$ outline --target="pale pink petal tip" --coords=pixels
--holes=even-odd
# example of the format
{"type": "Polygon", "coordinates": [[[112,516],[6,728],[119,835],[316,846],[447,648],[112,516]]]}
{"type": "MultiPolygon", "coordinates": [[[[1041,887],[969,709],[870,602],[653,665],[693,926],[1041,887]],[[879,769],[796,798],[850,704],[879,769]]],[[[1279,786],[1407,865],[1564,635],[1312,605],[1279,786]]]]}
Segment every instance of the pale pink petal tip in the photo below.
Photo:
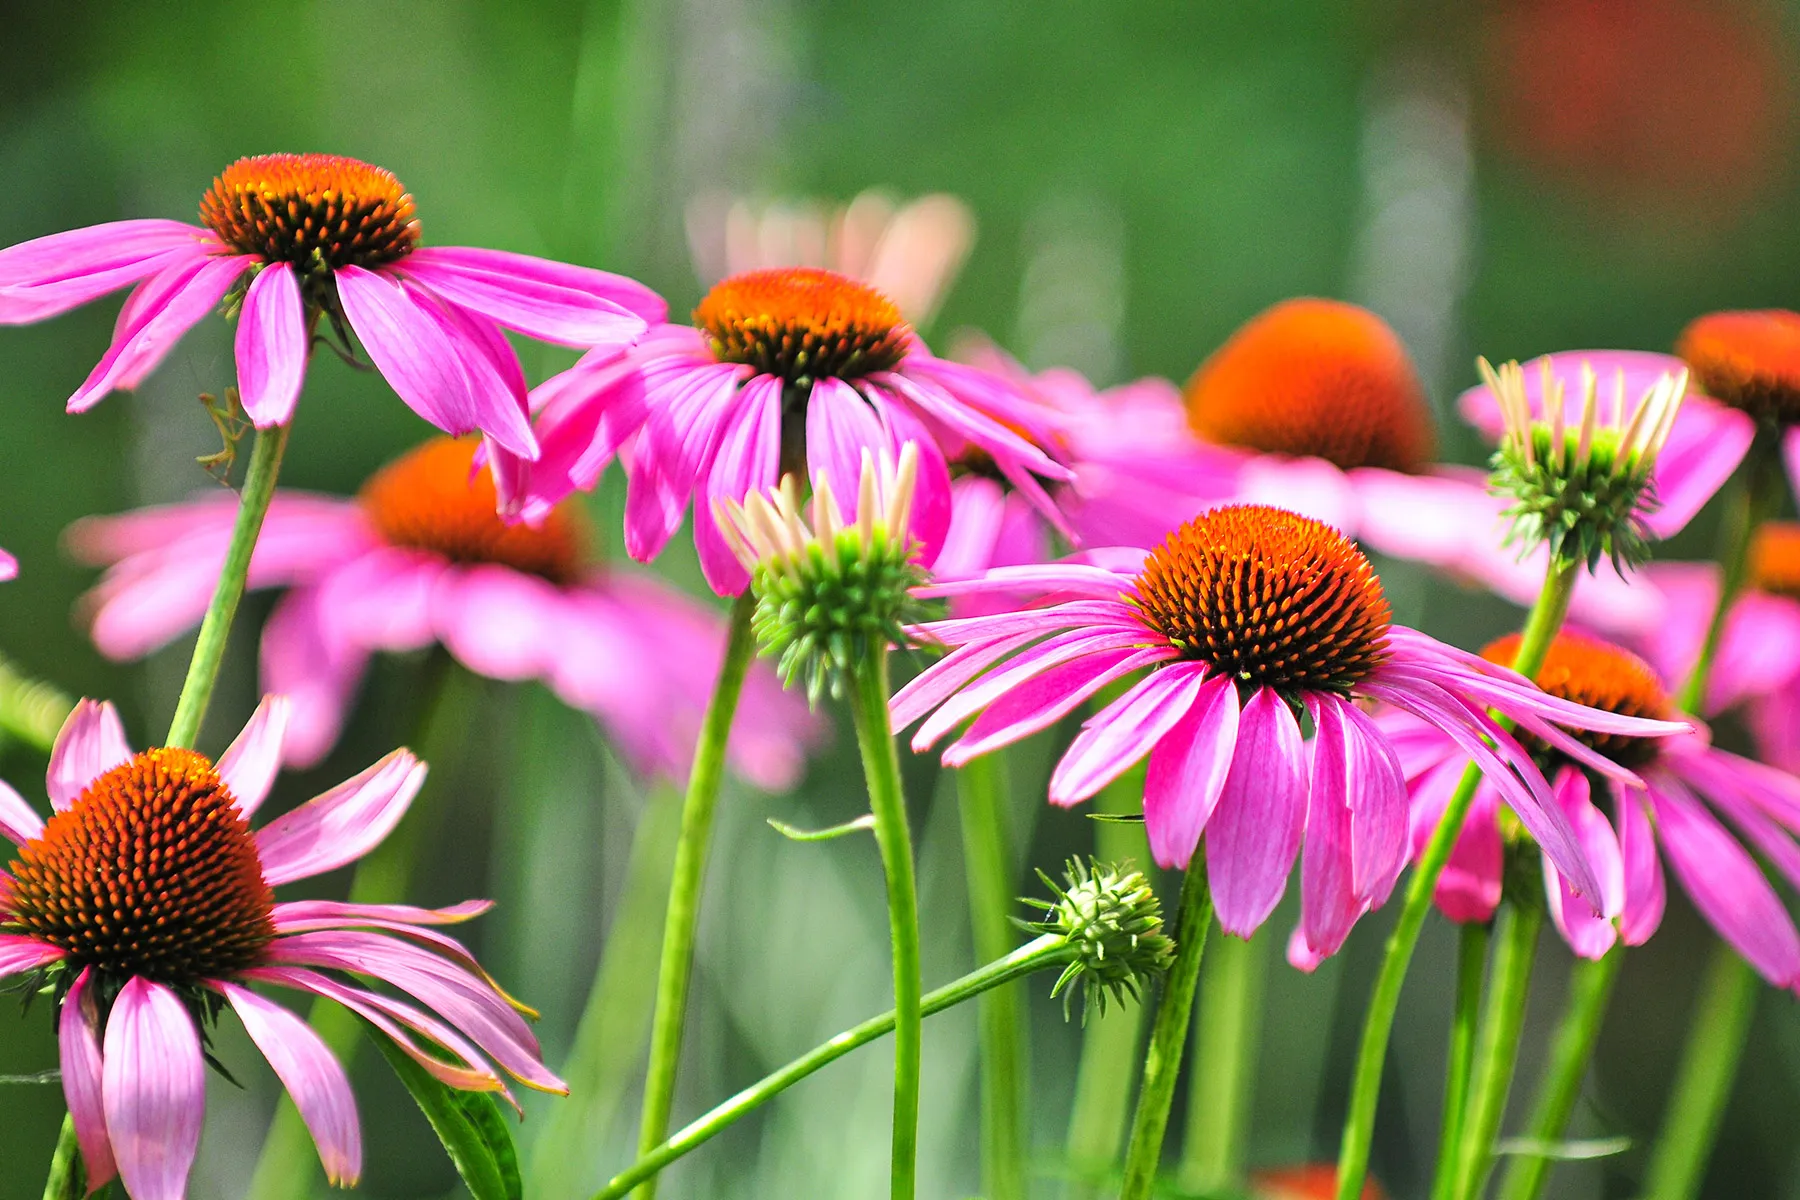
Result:
{"type": "Polygon", "coordinates": [[[246,816],[253,814],[266,798],[281,765],[283,742],[292,711],[292,703],[287,696],[271,695],[265,697],[238,737],[217,761],[217,772],[237,802],[239,810],[246,816]]]}
{"type": "Polygon", "coordinates": [[[114,1003],[104,1036],[102,1074],[103,1099],[107,1132],[118,1170],[132,1200],[183,1200],[203,1126],[205,1102],[204,1063],[198,1031],[183,1002],[168,987],[133,977],[114,1003]]]}
{"type": "Polygon", "coordinates": [[[324,873],[360,858],[374,848],[393,830],[423,783],[427,767],[406,750],[397,750],[356,776],[260,828],[255,835],[266,881],[273,886],[324,873]]]}
{"type": "Polygon", "coordinates": [[[97,702],[84,698],[76,706],[64,723],[54,743],[47,772],[46,787],[53,806],[59,811],[66,809],[100,775],[130,760],[132,755],[117,711],[110,702],[97,702]]]}
{"type": "Polygon", "coordinates": [[[93,995],[92,970],[84,968],[64,999],[59,1020],[60,1063],[65,1097],[82,1153],[90,1194],[117,1176],[117,1169],[107,1131],[103,1097],[103,1058],[98,1026],[99,1014],[93,995]]]}
{"type": "Polygon", "coordinates": [[[319,1036],[291,1011],[236,984],[218,983],[217,988],[226,996],[250,1035],[288,1091],[313,1138],[329,1183],[338,1187],[355,1187],[362,1170],[362,1147],[357,1112],[349,1081],[341,1065],[319,1036]]]}

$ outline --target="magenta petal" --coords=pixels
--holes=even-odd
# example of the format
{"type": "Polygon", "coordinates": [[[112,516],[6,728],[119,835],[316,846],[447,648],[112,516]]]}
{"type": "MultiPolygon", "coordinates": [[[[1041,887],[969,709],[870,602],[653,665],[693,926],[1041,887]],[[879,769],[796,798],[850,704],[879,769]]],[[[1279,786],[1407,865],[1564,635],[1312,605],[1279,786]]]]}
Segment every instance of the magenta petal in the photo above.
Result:
{"type": "Polygon", "coordinates": [[[952,494],[948,466],[938,441],[918,418],[901,404],[895,403],[878,389],[870,389],[869,393],[885,430],[890,452],[897,462],[907,442],[917,446],[917,479],[911,511],[910,531],[920,544],[922,561],[930,562],[940,554],[952,519],[952,494]]]}
{"type": "Polygon", "coordinates": [[[16,557],[3,549],[0,549],[0,582],[10,581],[18,576],[18,563],[16,557]]]}
{"type": "Polygon", "coordinates": [[[1090,719],[1056,765],[1049,784],[1049,799],[1055,804],[1067,807],[1091,796],[1146,755],[1191,707],[1202,685],[1205,668],[1200,664],[1183,662],[1155,669],[1150,675],[1090,719]]]}
{"type": "Polygon", "coordinates": [[[168,987],[135,977],[128,981],[115,1002],[105,1031],[103,1055],[103,1092],[107,1131],[119,1173],[133,1200],[184,1200],[188,1178],[199,1143],[205,1110],[204,1065],[199,1034],[184,1004],[168,987]]]}
{"type": "Polygon", "coordinates": [[[602,271],[505,251],[462,247],[424,247],[411,254],[401,266],[405,272],[427,281],[439,293],[508,327],[540,340],[585,347],[630,341],[667,316],[667,305],[655,292],[634,280],[602,271]]]}
{"type": "Polygon", "coordinates": [[[1202,834],[1212,816],[1230,770],[1237,742],[1240,714],[1236,684],[1228,675],[1205,680],[1184,716],[1149,754],[1143,803],[1146,832],[1154,861],[1166,868],[1187,869],[1202,834]]]}
{"type": "Polygon", "coordinates": [[[116,1176],[117,1170],[107,1132],[103,1096],[103,1057],[99,1034],[99,1014],[93,995],[93,972],[84,967],[65,997],[59,1017],[59,1050],[64,1094],[86,1168],[88,1189],[90,1195],[116,1176]]]}
{"type": "Polygon", "coordinates": [[[528,390],[518,355],[499,328],[487,319],[434,296],[421,297],[421,302],[441,326],[460,357],[477,415],[477,426],[495,445],[530,462],[541,453],[530,421],[528,390]]]}
{"type": "Polygon", "coordinates": [[[1551,918],[1575,955],[1596,960],[1612,948],[1617,936],[1612,921],[1623,909],[1623,865],[1617,839],[1609,822],[1592,803],[1588,779],[1580,769],[1563,768],[1554,784],[1554,798],[1566,815],[1601,886],[1601,912],[1597,914],[1570,891],[1546,856],[1544,860],[1544,883],[1551,918]]]}
{"type": "Polygon", "coordinates": [[[880,421],[867,401],[850,385],[833,377],[814,382],[806,407],[805,425],[807,468],[815,487],[822,476],[828,483],[847,520],[853,520],[864,452],[878,463],[887,442],[880,421]]]}
{"type": "Polygon", "coordinates": [[[261,677],[266,690],[288,697],[290,715],[283,742],[283,761],[299,769],[317,764],[337,740],[347,709],[367,666],[369,652],[327,632],[320,608],[321,588],[300,586],[278,600],[265,625],[260,650],[261,677]]]}
{"type": "Polygon", "coordinates": [[[354,1098],[345,1071],[323,1040],[292,1012],[240,986],[226,982],[214,984],[230,1002],[250,1036],[282,1082],[314,1139],[328,1182],[336,1187],[354,1187],[361,1176],[362,1158],[360,1130],[354,1098]]]}
{"type": "Polygon", "coordinates": [[[216,763],[217,774],[227,786],[241,813],[247,817],[253,815],[266,798],[281,764],[282,745],[291,710],[291,703],[284,695],[268,695],[263,699],[242,731],[216,763]]]}
{"type": "Polygon", "coordinates": [[[272,886],[320,874],[358,859],[381,842],[399,821],[424,781],[427,767],[406,750],[396,750],[358,775],[285,814],[259,830],[255,835],[265,880],[272,886]]]}
{"type": "Polygon", "coordinates": [[[930,566],[932,577],[946,579],[966,578],[978,575],[994,565],[994,554],[1006,508],[1006,496],[997,483],[982,476],[967,475],[952,484],[952,516],[944,544],[930,566]]]}
{"type": "MultiPolygon", "coordinates": [[[[969,642],[928,667],[898,691],[890,701],[890,720],[896,730],[903,729],[932,711],[996,662],[1036,640],[1041,634],[1036,630],[1028,630],[1001,637],[969,642]]],[[[914,742],[915,751],[925,749],[931,742],[914,742]]]]}
{"type": "Polygon", "coordinates": [[[1152,652],[1126,648],[1091,652],[1042,672],[1013,687],[983,711],[962,737],[944,752],[943,763],[956,768],[977,757],[1046,729],[1102,688],[1157,660],[1152,652]]]}
{"type": "Polygon", "coordinates": [[[247,414],[258,428],[269,428],[289,422],[301,390],[308,357],[308,333],[299,286],[292,267],[286,263],[266,264],[247,289],[234,340],[241,400],[247,414]]]}
{"type": "Polygon", "coordinates": [[[1350,787],[1350,772],[1338,700],[1321,696],[1307,697],[1317,731],[1312,743],[1311,797],[1307,810],[1301,868],[1302,908],[1300,931],[1311,956],[1328,956],[1337,952],[1366,905],[1353,887],[1350,787]]]}
{"type": "Polygon", "coordinates": [[[203,258],[211,243],[210,235],[196,227],[169,220],[137,219],[102,224],[45,236],[0,250],[0,324],[20,324],[47,319],[155,274],[181,260],[203,258]]]}
{"type": "Polygon", "coordinates": [[[1375,906],[1385,901],[1408,858],[1408,809],[1404,776],[1398,756],[1377,724],[1354,704],[1340,704],[1337,710],[1345,743],[1351,818],[1352,885],[1358,897],[1375,906]]]}
{"type": "Polygon", "coordinates": [[[132,759],[132,754],[116,709],[110,702],[97,702],[84,698],[79,702],[61,727],[51,753],[46,780],[48,794],[55,809],[63,812],[98,776],[132,759]]]}
{"type": "Polygon", "coordinates": [[[1642,945],[1659,927],[1665,909],[1666,889],[1651,822],[1645,809],[1648,799],[1642,792],[1615,785],[1611,789],[1618,826],[1618,839],[1623,871],[1624,901],[1619,923],[1620,938],[1628,945],[1642,945]]]}
{"type": "MultiPolygon", "coordinates": [[[[1005,698],[1026,681],[1054,667],[1090,655],[1114,651],[1127,652],[1138,649],[1141,641],[1134,632],[1089,628],[1060,632],[1023,651],[1010,660],[944,701],[920,728],[915,738],[917,744],[930,745],[980,711],[1005,698]]],[[[1058,676],[1066,683],[1071,683],[1070,677],[1058,676]]],[[[1096,673],[1112,663],[1095,668],[1096,673]]]]}
{"type": "Polygon", "coordinates": [[[1748,451],[1755,436],[1756,424],[1748,414],[1716,403],[1703,396],[1689,394],[1676,417],[1653,472],[1659,507],[1645,517],[1645,524],[1655,536],[1665,540],[1680,532],[1728,480],[1748,451]]]}
{"type": "Polygon", "coordinates": [[[749,574],[725,540],[718,527],[713,510],[714,503],[725,499],[741,503],[748,494],[772,488],[778,481],[781,444],[781,382],[773,377],[757,376],[739,391],[736,401],[737,409],[728,417],[703,493],[695,508],[694,537],[702,571],[709,585],[719,596],[736,595],[749,585],[749,574]]]}
{"type": "Polygon", "coordinates": [[[69,412],[84,412],[117,388],[134,386],[159,364],[183,334],[215,308],[233,284],[251,266],[251,260],[239,257],[205,257],[171,266],[149,283],[134,320],[116,333],[111,347],[66,405],[69,412]]]}
{"type": "Polygon", "coordinates": [[[26,935],[0,934],[0,978],[5,978],[62,960],[65,956],[64,951],[51,944],[26,935]]]}
{"type": "Polygon", "coordinates": [[[1242,709],[1233,763],[1205,837],[1207,869],[1221,929],[1236,936],[1249,937],[1266,919],[1283,894],[1305,828],[1309,785],[1305,746],[1294,714],[1273,690],[1262,687],[1242,709]]]}
{"type": "Polygon", "coordinates": [[[13,843],[21,845],[40,836],[43,830],[44,821],[25,799],[0,779],[0,835],[13,843]]]}
{"type": "Polygon", "coordinates": [[[561,632],[569,607],[563,592],[545,580],[502,566],[486,564],[445,572],[431,603],[437,636],[462,664],[481,676],[512,681],[535,677],[550,671],[562,646],[561,632]]]}
{"type": "MultiPolygon", "coordinates": [[[[1434,890],[1434,902],[1448,919],[1460,923],[1491,920],[1499,903],[1503,879],[1503,845],[1497,823],[1498,804],[1494,788],[1485,782],[1479,784],[1449,859],[1434,890]]],[[[1461,758],[1452,758],[1425,772],[1414,781],[1411,790],[1410,838],[1415,856],[1423,853],[1443,816],[1448,799],[1458,785],[1467,765],[1461,758]]]]}

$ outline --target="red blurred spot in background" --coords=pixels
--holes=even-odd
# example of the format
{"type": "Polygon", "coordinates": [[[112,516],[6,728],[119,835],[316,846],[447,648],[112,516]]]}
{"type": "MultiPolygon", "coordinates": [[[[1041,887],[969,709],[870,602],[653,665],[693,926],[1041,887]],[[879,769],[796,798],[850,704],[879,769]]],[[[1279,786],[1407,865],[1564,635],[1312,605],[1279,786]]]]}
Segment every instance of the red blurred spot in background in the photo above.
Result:
{"type": "MultiPolygon", "coordinates": [[[[1254,1172],[1251,1179],[1252,1195],[1258,1200],[1332,1200],[1336,1191],[1336,1165],[1327,1163],[1254,1172]]],[[[1368,1179],[1362,1191],[1362,1200],[1386,1200],[1385,1194],[1376,1182],[1368,1179]]]]}

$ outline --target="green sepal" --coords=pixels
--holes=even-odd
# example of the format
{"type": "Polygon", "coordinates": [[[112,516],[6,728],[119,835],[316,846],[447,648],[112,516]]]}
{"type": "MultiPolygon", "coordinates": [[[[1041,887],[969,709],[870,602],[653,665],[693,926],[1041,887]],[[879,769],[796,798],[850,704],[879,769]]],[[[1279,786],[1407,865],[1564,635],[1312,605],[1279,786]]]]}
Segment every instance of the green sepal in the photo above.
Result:
{"type": "Polygon", "coordinates": [[[523,1200],[523,1184],[516,1150],[509,1127],[494,1093],[462,1091],[450,1087],[431,1075],[379,1030],[364,1020],[365,1032],[394,1070],[428,1120],[474,1200],[523,1200]]]}

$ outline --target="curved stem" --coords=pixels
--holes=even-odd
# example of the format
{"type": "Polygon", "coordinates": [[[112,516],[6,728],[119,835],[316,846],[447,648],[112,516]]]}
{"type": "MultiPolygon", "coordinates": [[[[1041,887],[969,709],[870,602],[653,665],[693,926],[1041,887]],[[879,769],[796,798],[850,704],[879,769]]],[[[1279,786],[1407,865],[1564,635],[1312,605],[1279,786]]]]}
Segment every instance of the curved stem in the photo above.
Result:
{"type": "Polygon", "coordinates": [[[1253,1097],[1256,1060],[1259,1046],[1268,939],[1240,939],[1218,932],[1201,972],[1192,1075],[1177,1186],[1185,1192],[1210,1195],[1241,1183],[1243,1151],[1253,1097]]]}
{"type": "MultiPolygon", "coordinates": [[[[756,640],[750,626],[756,603],[750,588],[735,600],[729,618],[727,642],[720,672],[704,718],[685,795],[665,919],[639,1141],[641,1155],[661,1144],[668,1128],[681,1049],[705,861],[719,791],[722,783],[729,735],[756,640]]],[[[642,1191],[642,1200],[651,1200],[656,1191],[653,1177],[642,1191]]]]}
{"type": "Polygon", "coordinates": [[[1192,1013],[1192,1004],[1213,910],[1203,859],[1197,853],[1184,875],[1181,892],[1176,959],[1165,980],[1163,992],[1152,1027],[1126,1160],[1120,1200],[1146,1200],[1151,1194],[1160,1161],[1164,1136],[1192,1013]]]}
{"type": "MultiPolygon", "coordinates": [[[[1359,1200],[1367,1172],[1382,1073],[1404,979],[1431,904],[1436,884],[1451,854],[1482,774],[1474,763],[1470,763],[1409,880],[1398,919],[1387,940],[1383,959],[1366,1017],[1351,1089],[1350,1105],[1343,1131],[1338,1167],[1337,1200],[1359,1200]]],[[[1513,666],[1528,677],[1535,676],[1563,620],[1579,573],[1579,564],[1553,559],[1542,588],[1528,617],[1513,666]]]]}
{"type": "MultiPolygon", "coordinates": [[[[1577,959],[1572,967],[1568,1000],[1553,1041],[1548,1062],[1528,1123],[1526,1136],[1532,1143],[1548,1145],[1561,1139],[1578,1097],[1625,953],[1617,945],[1598,960],[1577,959]]],[[[1514,1156],[1503,1176],[1499,1200],[1536,1200],[1551,1171],[1553,1160],[1540,1154],[1514,1156]]]]}
{"type": "Polygon", "coordinates": [[[891,1193],[893,1200],[912,1200],[915,1188],[921,1042],[922,992],[918,916],[911,841],[897,755],[888,714],[889,682],[886,645],[874,644],[855,672],[851,708],[886,880],[892,950],[896,1016],[894,1102],[892,1128],[891,1193]]]}
{"type": "MultiPolygon", "coordinates": [[[[1113,1176],[1126,1129],[1145,1014],[1143,1004],[1125,999],[1101,1009],[1085,1010],[1080,1057],[1065,1151],[1072,1177],[1065,1193],[1069,1200],[1098,1200],[1101,1183],[1113,1176]]],[[[1095,821],[1095,853],[1100,862],[1150,861],[1142,823],[1095,821]]],[[[1110,816],[1140,813],[1146,767],[1142,761],[1107,785],[1096,799],[1096,812],[1110,816]]]]}
{"type": "Polygon", "coordinates": [[[1490,981],[1478,1039],[1455,1166],[1456,1184],[1452,1194],[1459,1200],[1476,1200],[1483,1190],[1494,1161],[1496,1140],[1503,1120],[1515,1068],[1543,914],[1542,908],[1528,897],[1522,903],[1504,902],[1496,921],[1490,981]]]}
{"type": "MultiPolygon", "coordinates": [[[[641,1157],[594,1196],[593,1200],[617,1200],[783,1091],[832,1062],[896,1029],[896,1011],[890,1010],[837,1035],[713,1108],[641,1157]]],[[[921,1014],[931,1016],[1045,967],[1060,966],[1067,962],[1066,941],[1060,934],[1044,934],[1006,956],[922,997],[921,1014]]]]}
{"type": "Polygon", "coordinates": [[[1487,922],[1464,922],[1459,931],[1456,990],[1447,1063],[1436,1175],[1431,1200],[1454,1200],[1454,1164],[1466,1114],[1468,1087],[1474,1059],[1482,984],[1491,931],[1487,922]]]}
{"type": "Polygon", "coordinates": [[[1696,1196],[1721,1122],[1752,1021],[1759,992],[1759,979],[1730,946],[1722,942],[1716,945],[1702,987],[1648,1175],[1645,1200],[1689,1200],[1696,1196]]]}
{"type": "Polygon", "coordinates": [[[86,1174],[76,1134],[72,1116],[65,1115],[51,1162],[43,1193],[43,1200],[80,1200],[87,1195],[86,1174]]]}
{"type": "MultiPolygon", "coordinates": [[[[1024,1200],[1027,1188],[1025,1107],[1028,1073],[1025,1018],[1020,985],[990,989],[978,1002],[980,1058],[983,1196],[990,1200],[1024,1200]]],[[[973,940],[978,961],[999,960],[1015,946],[1015,928],[1008,918],[1013,905],[1016,880],[1006,830],[1006,801],[1010,793],[1004,751],[977,757],[956,772],[973,940]]]]}
{"type": "Polygon", "coordinates": [[[257,431],[224,564],[203,620],[165,745],[172,748],[192,748],[198,736],[218,676],[233,619],[243,595],[252,555],[274,492],[290,428],[286,425],[257,431]]]}

